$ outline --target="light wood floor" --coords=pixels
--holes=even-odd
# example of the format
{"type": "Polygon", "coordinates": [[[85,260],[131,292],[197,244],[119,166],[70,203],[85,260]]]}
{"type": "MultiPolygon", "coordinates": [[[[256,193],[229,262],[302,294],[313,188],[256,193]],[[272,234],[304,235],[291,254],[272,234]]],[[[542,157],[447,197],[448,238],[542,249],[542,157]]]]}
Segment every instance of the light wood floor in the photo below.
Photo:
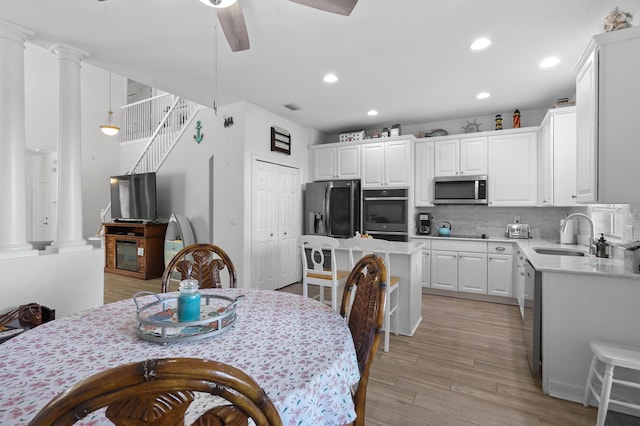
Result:
{"type": "MultiPolygon", "coordinates": [[[[447,425],[552,426],[595,425],[597,412],[595,408],[552,398],[542,393],[539,381],[532,379],[526,361],[519,310],[514,306],[428,295],[423,295],[422,323],[413,337],[391,335],[390,352],[384,353],[381,345],[371,369],[367,395],[366,426],[447,425]]],[[[160,279],[143,281],[105,273],[105,303],[128,298],[138,291],[160,292],[160,279]]],[[[640,419],[609,414],[606,425],[640,425],[640,419]]],[[[282,290],[301,294],[301,284],[296,284],[282,290]]]]}

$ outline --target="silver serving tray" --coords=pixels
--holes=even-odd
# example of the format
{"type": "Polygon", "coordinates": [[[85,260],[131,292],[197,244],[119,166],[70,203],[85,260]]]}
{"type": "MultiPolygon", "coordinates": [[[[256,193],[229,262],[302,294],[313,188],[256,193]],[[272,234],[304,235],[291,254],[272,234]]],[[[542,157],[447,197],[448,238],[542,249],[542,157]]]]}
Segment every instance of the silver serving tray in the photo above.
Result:
{"type": "Polygon", "coordinates": [[[136,335],[145,340],[163,344],[178,342],[191,342],[221,334],[229,330],[236,320],[236,304],[246,296],[242,295],[234,298],[219,295],[201,294],[201,320],[183,322],[177,321],[177,297],[161,298],[158,294],[150,292],[139,292],[132,296],[137,308],[136,319],[136,335]],[[154,295],[157,300],[145,305],[140,305],[140,297],[154,295]]]}

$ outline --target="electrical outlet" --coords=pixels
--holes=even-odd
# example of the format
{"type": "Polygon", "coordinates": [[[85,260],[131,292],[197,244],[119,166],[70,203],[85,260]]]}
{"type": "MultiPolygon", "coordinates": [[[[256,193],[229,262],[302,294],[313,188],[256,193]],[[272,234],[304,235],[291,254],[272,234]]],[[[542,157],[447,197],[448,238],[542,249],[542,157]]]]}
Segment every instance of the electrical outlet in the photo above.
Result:
{"type": "Polygon", "coordinates": [[[519,224],[520,222],[520,216],[514,216],[514,222],[515,224],[519,224]]]}

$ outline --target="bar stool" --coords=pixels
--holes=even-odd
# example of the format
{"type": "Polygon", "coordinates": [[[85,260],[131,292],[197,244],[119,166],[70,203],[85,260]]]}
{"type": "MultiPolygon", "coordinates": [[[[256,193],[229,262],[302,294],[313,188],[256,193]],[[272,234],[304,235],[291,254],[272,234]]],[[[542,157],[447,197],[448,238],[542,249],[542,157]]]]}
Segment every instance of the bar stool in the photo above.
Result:
{"type": "Polygon", "coordinates": [[[635,348],[616,344],[597,341],[590,341],[590,347],[594,354],[588,376],[583,403],[584,406],[589,406],[589,398],[592,392],[599,404],[597,420],[597,426],[604,426],[608,408],[610,403],[616,404],[620,406],[636,410],[640,410],[640,404],[636,404],[618,399],[611,398],[611,390],[613,384],[630,387],[636,389],[640,389],[640,382],[632,382],[613,378],[614,368],[619,367],[640,372],[640,348],[635,348]],[[597,369],[599,363],[603,363],[605,368],[602,376],[597,369]],[[595,384],[595,379],[599,380],[601,384],[600,394],[598,394],[595,384]]]}

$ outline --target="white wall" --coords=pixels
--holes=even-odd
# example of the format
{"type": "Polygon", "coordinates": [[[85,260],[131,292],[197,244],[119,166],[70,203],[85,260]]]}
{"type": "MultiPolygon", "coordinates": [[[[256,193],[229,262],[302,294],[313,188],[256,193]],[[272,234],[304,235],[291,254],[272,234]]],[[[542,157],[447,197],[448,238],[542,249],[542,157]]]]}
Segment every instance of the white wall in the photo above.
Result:
{"type": "Polygon", "coordinates": [[[65,316],[93,307],[103,305],[104,289],[104,252],[101,248],[83,251],[72,252],[61,254],[42,254],[38,256],[0,260],[0,293],[2,297],[0,301],[0,312],[4,313],[20,305],[33,302],[47,306],[56,310],[56,319],[65,316]]]}
{"type": "MultiPolygon", "coordinates": [[[[256,158],[300,168],[302,183],[307,181],[308,145],[319,137],[317,132],[301,126],[245,102],[240,102],[218,108],[218,116],[209,108],[201,110],[192,122],[158,173],[158,205],[160,217],[165,220],[173,213],[181,214],[190,219],[197,243],[211,242],[223,248],[232,259],[237,269],[239,287],[251,287],[251,172],[252,160],[256,158]],[[292,152],[291,156],[270,152],[270,127],[275,125],[290,130],[292,137],[292,152]],[[198,119],[201,123],[204,138],[200,144],[194,142],[195,126],[198,119]],[[233,117],[234,125],[224,128],[224,117],[233,117]]],[[[133,154],[142,148],[129,143],[127,150],[133,154]]]]}

